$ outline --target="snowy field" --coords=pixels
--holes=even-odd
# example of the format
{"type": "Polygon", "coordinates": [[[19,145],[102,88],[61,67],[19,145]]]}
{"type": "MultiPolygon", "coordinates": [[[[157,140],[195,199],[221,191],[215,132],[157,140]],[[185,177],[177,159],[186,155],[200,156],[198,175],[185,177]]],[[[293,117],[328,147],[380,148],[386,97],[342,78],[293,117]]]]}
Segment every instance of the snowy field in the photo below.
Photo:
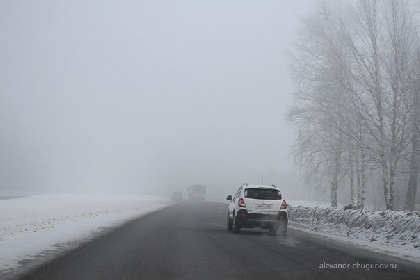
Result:
{"type": "Polygon", "coordinates": [[[289,225],[293,228],[314,234],[352,244],[356,244],[377,252],[382,252],[394,256],[420,263],[420,212],[392,211],[344,210],[340,207],[336,208],[332,208],[322,203],[299,201],[290,201],[289,217],[289,225]]]}
{"type": "Polygon", "coordinates": [[[0,200],[0,276],[18,269],[21,265],[41,256],[50,255],[75,246],[80,242],[91,238],[104,229],[117,226],[129,220],[170,205],[169,200],[162,197],[147,195],[122,195],[100,194],[59,194],[48,194],[2,200],[0,200]]]}

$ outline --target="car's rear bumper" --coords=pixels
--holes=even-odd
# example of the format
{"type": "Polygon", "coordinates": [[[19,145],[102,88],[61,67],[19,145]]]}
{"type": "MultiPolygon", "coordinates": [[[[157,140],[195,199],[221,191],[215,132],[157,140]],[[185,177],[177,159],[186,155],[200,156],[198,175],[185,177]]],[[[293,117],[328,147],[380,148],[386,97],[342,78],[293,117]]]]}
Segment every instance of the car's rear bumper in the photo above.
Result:
{"type": "Polygon", "coordinates": [[[275,222],[284,221],[287,223],[288,219],[288,215],[286,211],[273,212],[269,213],[253,212],[248,212],[247,210],[243,209],[238,211],[238,215],[237,216],[242,227],[268,227],[275,222]]]}

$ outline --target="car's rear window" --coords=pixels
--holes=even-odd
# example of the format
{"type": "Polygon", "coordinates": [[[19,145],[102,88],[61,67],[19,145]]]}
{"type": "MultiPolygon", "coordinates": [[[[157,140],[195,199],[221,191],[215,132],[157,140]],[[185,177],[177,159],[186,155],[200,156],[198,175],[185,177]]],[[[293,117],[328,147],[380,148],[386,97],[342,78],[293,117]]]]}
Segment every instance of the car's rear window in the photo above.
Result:
{"type": "Polygon", "coordinates": [[[282,196],[279,190],[272,189],[256,188],[249,188],[244,191],[245,198],[259,199],[266,200],[281,200],[282,196]]]}

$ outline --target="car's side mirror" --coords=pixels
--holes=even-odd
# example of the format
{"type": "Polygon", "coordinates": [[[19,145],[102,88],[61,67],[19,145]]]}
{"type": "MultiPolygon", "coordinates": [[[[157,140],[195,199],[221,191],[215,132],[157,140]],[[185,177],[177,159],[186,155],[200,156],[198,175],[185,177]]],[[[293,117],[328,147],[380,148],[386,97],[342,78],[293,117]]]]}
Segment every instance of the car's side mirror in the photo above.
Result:
{"type": "Polygon", "coordinates": [[[232,195],[228,195],[226,199],[227,200],[231,201],[232,199],[232,195]]]}

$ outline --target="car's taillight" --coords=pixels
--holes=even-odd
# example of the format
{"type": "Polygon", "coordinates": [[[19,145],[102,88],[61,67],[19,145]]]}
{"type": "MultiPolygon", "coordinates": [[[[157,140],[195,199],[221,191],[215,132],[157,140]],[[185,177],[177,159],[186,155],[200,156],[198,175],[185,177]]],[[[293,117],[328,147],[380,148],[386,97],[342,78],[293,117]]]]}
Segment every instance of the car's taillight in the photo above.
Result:
{"type": "Polygon", "coordinates": [[[286,201],[284,199],[283,201],[280,208],[282,209],[286,209],[288,205],[286,201]]]}
{"type": "Polygon", "coordinates": [[[238,201],[238,206],[241,207],[246,207],[244,199],[240,198],[238,201]]]}

